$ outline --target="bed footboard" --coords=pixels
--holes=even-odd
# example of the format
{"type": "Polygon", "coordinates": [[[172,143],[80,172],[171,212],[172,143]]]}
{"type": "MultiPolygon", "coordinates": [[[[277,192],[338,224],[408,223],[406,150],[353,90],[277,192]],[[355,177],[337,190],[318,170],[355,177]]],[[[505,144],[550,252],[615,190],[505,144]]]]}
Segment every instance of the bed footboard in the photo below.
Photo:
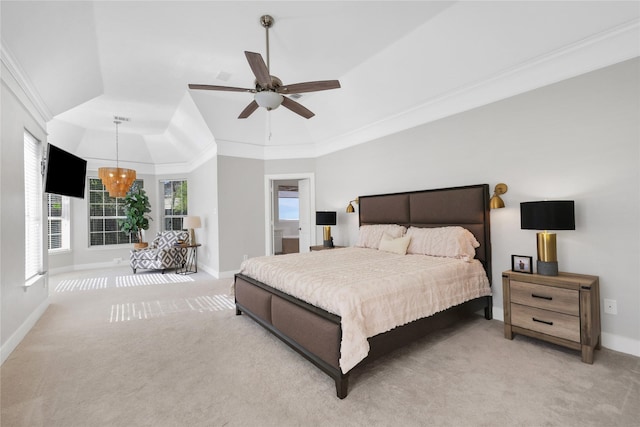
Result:
{"type": "Polygon", "coordinates": [[[348,391],[348,374],[343,374],[339,366],[341,335],[340,317],[320,309],[265,285],[251,278],[238,274],[235,278],[235,294],[236,314],[246,314],[334,379],[336,387],[337,396],[341,399],[346,398],[348,391]]]}

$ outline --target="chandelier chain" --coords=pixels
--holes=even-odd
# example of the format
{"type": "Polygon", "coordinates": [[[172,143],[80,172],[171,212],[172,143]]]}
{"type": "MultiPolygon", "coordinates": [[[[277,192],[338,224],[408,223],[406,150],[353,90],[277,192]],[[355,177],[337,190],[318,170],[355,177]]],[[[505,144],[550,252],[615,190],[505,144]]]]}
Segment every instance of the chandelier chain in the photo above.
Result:
{"type": "Polygon", "coordinates": [[[119,168],[119,138],[118,127],[121,122],[117,120],[114,121],[114,122],[116,126],[116,167],[119,168]]]}

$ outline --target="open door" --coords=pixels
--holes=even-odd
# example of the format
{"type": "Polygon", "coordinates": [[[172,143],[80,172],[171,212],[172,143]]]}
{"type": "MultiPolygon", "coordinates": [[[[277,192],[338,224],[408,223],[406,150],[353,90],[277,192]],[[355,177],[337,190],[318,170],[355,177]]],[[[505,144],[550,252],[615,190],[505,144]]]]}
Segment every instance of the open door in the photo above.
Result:
{"type": "Polygon", "coordinates": [[[311,244],[311,216],[309,199],[310,201],[310,186],[309,179],[300,179],[298,183],[299,211],[299,252],[309,252],[311,244]]]}
{"type": "MultiPolygon", "coordinates": [[[[314,175],[310,173],[297,174],[265,175],[265,255],[273,255],[279,252],[278,238],[280,229],[282,229],[283,246],[289,236],[294,236],[299,252],[310,252],[310,246],[315,245],[316,235],[313,228],[315,222],[313,217],[315,210],[314,175]],[[278,181],[288,181],[287,184],[298,185],[298,198],[299,206],[298,225],[294,228],[295,234],[289,232],[277,218],[278,212],[277,203],[278,181]]],[[[283,247],[281,254],[286,252],[283,247]]]]}

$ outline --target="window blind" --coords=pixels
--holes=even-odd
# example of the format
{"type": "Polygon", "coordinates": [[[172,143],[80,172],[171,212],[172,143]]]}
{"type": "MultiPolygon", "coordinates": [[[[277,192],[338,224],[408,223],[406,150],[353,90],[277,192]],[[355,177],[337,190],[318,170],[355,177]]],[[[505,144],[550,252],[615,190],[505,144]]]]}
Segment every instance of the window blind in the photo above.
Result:
{"type": "Polygon", "coordinates": [[[42,152],[41,147],[41,143],[25,130],[24,135],[24,170],[25,216],[25,282],[31,279],[42,272],[43,252],[43,233],[42,229],[43,203],[43,195],[41,169],[42,152]]]}

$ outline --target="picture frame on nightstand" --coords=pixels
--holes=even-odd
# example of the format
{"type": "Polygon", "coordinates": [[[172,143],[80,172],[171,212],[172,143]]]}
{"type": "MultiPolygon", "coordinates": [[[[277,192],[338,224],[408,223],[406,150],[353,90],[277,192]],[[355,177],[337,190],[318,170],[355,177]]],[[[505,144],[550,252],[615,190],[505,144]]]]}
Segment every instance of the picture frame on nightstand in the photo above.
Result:
{"type": "Polygon", "coordinates": [[[533,261],[532,263],[533,258],[531,256],[511,255],[511,261],[512,271],[517,272],[531,274],[533,273],[533,261]]]}

